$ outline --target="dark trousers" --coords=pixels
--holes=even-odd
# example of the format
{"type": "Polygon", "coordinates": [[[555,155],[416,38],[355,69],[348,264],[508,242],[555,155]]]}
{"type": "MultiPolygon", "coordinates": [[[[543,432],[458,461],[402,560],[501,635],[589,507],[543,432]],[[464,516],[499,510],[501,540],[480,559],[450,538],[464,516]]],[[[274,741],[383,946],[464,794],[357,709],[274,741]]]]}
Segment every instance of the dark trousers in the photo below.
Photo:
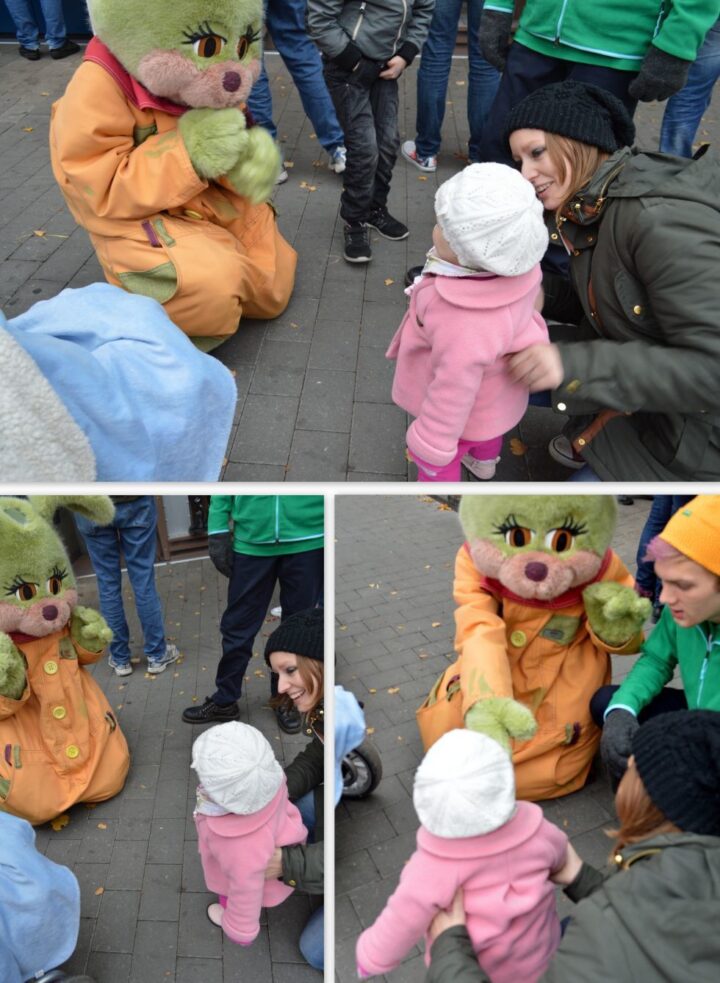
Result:
{"type": "MultiPolygon", "coordinates": [[[[641,724],[653,717],[664,713],[687,709],[687,702],[683,690],[666,687],[638,714],[638,720],[641,724]]],[[[590,700],[590,709],[591,715],[596,725],[602,729],[604,720],[604,714],[610,701],[620,687],[616,685],[608,685],[598,689],[590,700]]]]}
{"type": "Polygon", "coordinates": [[[216,674],[216,691],[211,698],[217,705],[227,705],[237,700],[241,693],[243,679],[252,654],[253,642],[262,625],[271,601],[276,582],[281,586],[279,599],[283,618],[302,610],[316,606],[322,600],[323,584],[323,560],[324,552],[321,548],[300,553],[265,557],[235,553],[228,589],[228,605],[221,619],[222,655],[216,674]]]}
{"type": "Polygon", "coordinates": [[[378,78],[367,88],[350,81],[353,73],[345,71],[330,62],[324,64],[324,77],[345,137],[347,161],[340,204],[340,214],[344,221],[351,224],[361,223],[367,220],[372,210],[386,205],[394,166],[400,145],[398,126],[398,86],[396,80],[378,78]]]}
{"type": "Polygon", "coordinates": [[[661,533],[672,516],[693,497],[691,496],[655,495],[654,499],[639,540],[636,558],[637,565],[636,584],[641,591],[655,603],[658,599],[662,586],[654,571],[654,563],[644,559],[647,546],[652,539],[661,533]]]}

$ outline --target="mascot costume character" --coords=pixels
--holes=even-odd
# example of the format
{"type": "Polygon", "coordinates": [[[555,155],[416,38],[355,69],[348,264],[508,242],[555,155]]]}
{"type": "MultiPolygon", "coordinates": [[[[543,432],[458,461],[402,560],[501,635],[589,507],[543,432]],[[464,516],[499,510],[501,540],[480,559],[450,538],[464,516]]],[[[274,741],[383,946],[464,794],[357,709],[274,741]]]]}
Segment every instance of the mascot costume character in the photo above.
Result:
{"type": "Polygon", "coordinates": [[[78,802],[98,802],[111,798],[123,788],[129,765],[128,746],[102,690],[83,666],[98,661],[113,635],[99,612],[77,605],[77,588],[66,552],[51,523],[56,508],[62,504],[99,522],[108,524],[114,515],[111,501],[103,496],[32,496],[30,500],[0,497],[0,809],[36,824],[50,820],[78,802]]]}
{"type": "Polygon", "coordinates": [[[616,519],[616,505],[613,496],[463,496],[459,514],[466,541],[456,557],[454,596],[457,604],[455,648],[460,658],[443,673],[418,713],[418,723],[426,749],[446,731],[463,726],[489,735],[512,750],[518,798],[534,800],[558,797],[583,787],[601,736],[589,713],[589,701],[597,689],[611,681],[610,654],[637,653],[642,639],[642,627],[651,610],[649,601],[634,593],[632,577],[609,546],[616,519]]]}
{"type": "Polygon", "coordinates": [[[88,231],[108,281],[131,292],[151,297],[163,304],[171,320],[207,351],[237,331],[240,317],[274,318],[287,307],[294,281],[296,254],[277,230],[274,210],[267,202],[281,168],[278,147],[265,129],[255,126],[244,104],[260,69],[263,4],[257,0],[87,0],[94,35],[62,98],[53,106],[50,140],[53,171],[75,220],[88,231]]]}

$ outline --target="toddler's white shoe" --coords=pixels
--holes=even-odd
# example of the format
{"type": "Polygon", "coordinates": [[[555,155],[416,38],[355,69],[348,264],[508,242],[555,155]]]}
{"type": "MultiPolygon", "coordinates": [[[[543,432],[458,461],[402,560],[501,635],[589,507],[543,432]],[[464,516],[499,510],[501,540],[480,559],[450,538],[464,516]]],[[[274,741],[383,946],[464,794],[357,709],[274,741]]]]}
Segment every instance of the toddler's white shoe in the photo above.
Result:
{"type": "Polygon", "coordinates": [[[488,480],[494,477],[496,472],[496,465],[500,457],[488,460],[481,460],[475,459],[471,454],[465,454],[461,460],[462,465],[477,478],[481,480],[488,480]]]}
{"type": "Polygon", "coordinates": [[[207,916],[212,923],[217,926],[222,926],[223,907],[218,903],[213,903],[207,906],[207,916]]]}

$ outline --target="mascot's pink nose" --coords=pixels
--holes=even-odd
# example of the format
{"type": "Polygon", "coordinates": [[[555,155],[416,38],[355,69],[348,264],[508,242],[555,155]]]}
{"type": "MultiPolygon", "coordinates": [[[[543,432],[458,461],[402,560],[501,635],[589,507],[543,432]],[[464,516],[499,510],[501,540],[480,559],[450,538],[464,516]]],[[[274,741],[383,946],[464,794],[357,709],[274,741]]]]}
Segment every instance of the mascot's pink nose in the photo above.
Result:
{"type": "Polygon", "coordinates": [[[234,92],[238,90],[241,84],[241,77],[239,73],[232,71],[224,73],[222,85],[224,89],[229,92],[234,92]]]}
{"type": "Polygon", "coordinates": [[[58,615],[58,610],[56,606],[52,605],[48,605],[43,607],[42,612],[44,620],[52,621],[56,619],[58,615]]]}
{"type": "Polygon", "coordinates": [[[526,565],[525,572],[526,577],[531,580],[537,582],[543,581],[547,577],[548,571],[547,565],[541,562],[531,562],[526,565]]]}

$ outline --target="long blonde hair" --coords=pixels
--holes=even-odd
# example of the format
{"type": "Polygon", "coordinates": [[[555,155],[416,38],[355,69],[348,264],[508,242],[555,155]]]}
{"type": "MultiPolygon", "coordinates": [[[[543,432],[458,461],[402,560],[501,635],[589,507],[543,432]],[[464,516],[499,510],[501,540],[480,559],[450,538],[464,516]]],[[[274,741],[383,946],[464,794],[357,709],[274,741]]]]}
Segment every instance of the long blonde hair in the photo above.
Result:
{"type": "Polygon", "coordinates": [[[545,132],[545,148],[553,165],[557,168],[560,182],[564,182],[570,172],[572,179],[572,187],[568,191],[566,198],[556,210],[556,219],[560,216],[566,206],[578,192],[587,186],[603,162],[609,157],[608,153],[599,148],[561,135],[545,132]]]}
{"type": "Polygon", "coordinates": [[[614,852],[626,845],[639,842],[662,833],[679,832],[679,828],[669,820],[652,801],[631,758],[627,770],[618,787],[615,800],[616,811],[621,824],[618,830],[610,831],[609,835],[615,838],[614,852]]]}

